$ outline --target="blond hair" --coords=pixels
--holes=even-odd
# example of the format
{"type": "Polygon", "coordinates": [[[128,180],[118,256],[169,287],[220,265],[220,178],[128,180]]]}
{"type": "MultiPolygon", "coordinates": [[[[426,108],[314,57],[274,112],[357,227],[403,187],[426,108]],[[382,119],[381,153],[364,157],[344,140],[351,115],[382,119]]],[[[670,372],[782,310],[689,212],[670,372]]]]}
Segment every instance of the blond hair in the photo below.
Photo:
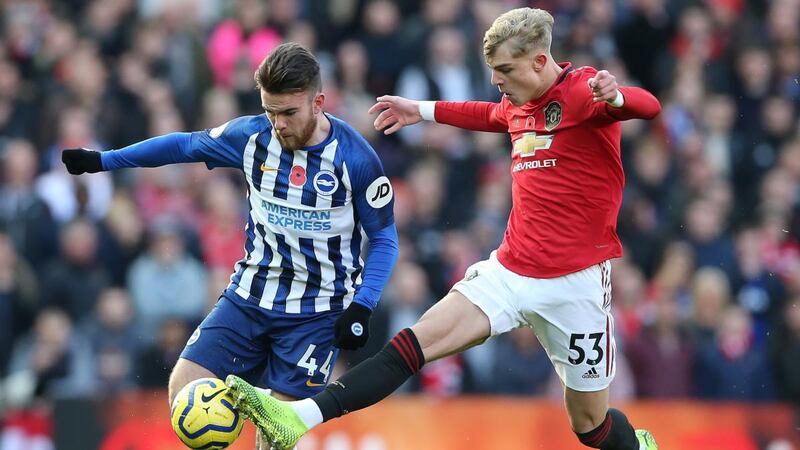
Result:
{"type": "Polygon", "coordinates": [[[549,53],[552,39],[552,31],[554,20],[551,14],[544,10],[525,7],[511,10],[499,16],[485,33],[483,43],[485,57],[491,56],[500,45],[507,41],[511,43],[510,52],[512,57],[518,57],[525,54],[534,49],[548,51],[549,53]]]}

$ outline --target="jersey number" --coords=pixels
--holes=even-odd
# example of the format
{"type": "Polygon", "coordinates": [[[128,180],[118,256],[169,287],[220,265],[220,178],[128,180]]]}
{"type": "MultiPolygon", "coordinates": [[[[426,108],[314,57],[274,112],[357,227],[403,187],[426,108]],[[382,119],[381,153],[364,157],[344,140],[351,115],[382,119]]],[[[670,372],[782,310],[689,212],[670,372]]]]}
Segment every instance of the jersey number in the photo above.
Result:
{"type": "Polygon", "coordinates": [[[578,365],[585,361],[588,364],[592,366],[596,365],[602,361],[604,354],[603,350],[600,344],[604,335],[603,331],[598,333],[592,333],[588,335],[588,338],[594,341],[591,350],[597,353],[596,359],[586,359],[586,354],[583,348],[577,342],[586,338],[586,334],[573,333],[570,337],[570,341],[569,350],[577,353],[577,358],[569,357],[568,360],[572,365],[578,365]]]}
{"type": "MultiPolygon", "coordinates": [[[[309,377],[312,377],[318,369],[316,362],[316,358],[313,358],[312,355],[317,346],[311,343],[296,366],[306,369],[309,377]]],[[[324,375],[324,382],[327,382],[330,371],[330,365],[334,351],[330,351],[327,356],[323,364],[318,371],[324,375]]]]}

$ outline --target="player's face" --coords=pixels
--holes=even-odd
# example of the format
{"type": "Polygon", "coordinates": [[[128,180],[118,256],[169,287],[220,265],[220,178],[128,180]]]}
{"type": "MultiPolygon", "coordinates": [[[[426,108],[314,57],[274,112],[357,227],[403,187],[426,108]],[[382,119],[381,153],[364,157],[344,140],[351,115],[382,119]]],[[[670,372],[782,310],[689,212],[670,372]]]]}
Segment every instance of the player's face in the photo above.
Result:
{"type": "Polygon", "coordinates": [[[261,93],[262,105],[275,130],[279,142],[284,149],[296,150],[305,147],[315,131],[325,94],[318,93],[302,92],[277,94],[269,93],[262,89],[261,93]]]}
{"type": "Polygon", "coordinates": [[[527,54],[513,57],[509,49],[511,43],[505,42],[496,48],[493,54],[487,58],[487,63],[491,69],[491,82],[498,87],[499,91],[514,105],[523,105],[543,92],[540,74],[546,60],[546,55],[532,51],[527,54]]]}

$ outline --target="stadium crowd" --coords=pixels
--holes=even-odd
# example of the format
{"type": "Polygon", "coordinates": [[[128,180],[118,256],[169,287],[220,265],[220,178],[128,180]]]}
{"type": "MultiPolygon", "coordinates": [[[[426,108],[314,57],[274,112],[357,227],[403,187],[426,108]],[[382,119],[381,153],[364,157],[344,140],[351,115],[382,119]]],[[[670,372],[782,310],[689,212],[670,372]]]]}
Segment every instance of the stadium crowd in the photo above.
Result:
{"type": "MultiPolygon", "coordinates": [[[[510,144],[506,134],[470,133],[427,122],[387,138],[373,129],[367,110],[377,95],[391,93],[418,99],[498,101],[482,56],[482,34],[500,12],[521,5],[548,9],[556,18],[553,54],[557,60],[609,69],[622,83],[643,86],[660,98],[665,110],[652,124],[637,120],[623,125],[622,149],[627,181],[618,230],[627,255],[613,262],[613,288],[619,371],[611,392],[615,399],[664,397],[800,403],[800,80],[800,0],[544,0],[530,3],[507,0],[237,0],[0,0],[0,378],[3,382],[2,410],[44,398],[111,395],[124,390],[165,387],[169,371],[197,322],[212,307],[243,251],[246,204],[243,178],[235,171],[208,170],[201,164],[73,177],[59,162],[63,148],[115,149],[159,134],[215,127],[238,115],[263,113],[253,81],[254,68],[282,40],[298,41],[313,50],[322,63],[326,110],[354,125],[375,146],[396,189],[395,214],[401,237],[400,259],[373,320],[373,337],[365,349],[343,355],[342,364],[353,363],[375,352],[397,331],[410,325],[476,261],[485,258],[500,242],[510,207],[510,144]]],[[[444,396],[472,393],[560,396],[560,388],[549,361],[529,329],[519,329],[472,351],[427,365],[405,391],[444,396]]]]}

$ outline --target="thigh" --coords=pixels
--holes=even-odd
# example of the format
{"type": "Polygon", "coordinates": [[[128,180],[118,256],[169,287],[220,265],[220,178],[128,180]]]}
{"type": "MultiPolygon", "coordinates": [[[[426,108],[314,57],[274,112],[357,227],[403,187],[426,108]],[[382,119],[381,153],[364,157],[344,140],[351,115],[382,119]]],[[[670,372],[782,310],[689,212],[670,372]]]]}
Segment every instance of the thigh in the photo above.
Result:
{"type": "Polygon", "coordinates": [[[258,384],[265,367],[268,356],[268,342],[265,338],[269,325],[265,311],[257,305],[240,300],[229,299],[223,296],[190,337],[180,357],[192,362],[208,370],[217,378],[223,379],[230,374],[234,374],[254,384],[258,384]]]}
{"type": "Polygon", "coordinates": [[[411,328],[421,347],[426,362],[430,362],[443,357],[463,351],[486,340],[491,335],[490,320],[486,313],[460,292],[454,290],[433,306],[411,328]]]}
{"type": "MultiPolygon", "coordinates": [[[[471,303],[473,307],[457,306],[451,313],[458,313],[463,311],[472,318],[480,316],[471,312],[476,306],[488,319],[491,336],[502,334],[525,324],[514,299],[514,287],[518,284],[520,279],[524,278],[510,271],[501,265],[493,252],[489,259],[474,264],[466,270],[464,278],[453,286],[452,291],[459,293],[471,303]]],[[[447,317],[442,317],[436,320],[446,321],[447,317]]]]}
{"type": "Polygon", "coordinates": [[[334,324],[341,312],[332,312],[300,315],[269,312],[272,325],[269,334],[270,349],[266,369],[260,384],[266,385],[275,392],[282,394],[288,397],[301,398],[309,397],[323,390],[329,379],[338,355],[338,349],[333,346],[334,334],[334,324]]]}
{"type": "Polygon", "coordinates": [[[610,264],[605,262],[575,273],[552,279],[532,279],[529,290],[535,298],[527,306],[524,302],[521,308],[526,321],[531,325],[549,356],[562,382],[570,389],[582,392],[600,391],[608,387],[615,374],[615,344],[613,336],[613,321],[610,311],[610,264]]]}

